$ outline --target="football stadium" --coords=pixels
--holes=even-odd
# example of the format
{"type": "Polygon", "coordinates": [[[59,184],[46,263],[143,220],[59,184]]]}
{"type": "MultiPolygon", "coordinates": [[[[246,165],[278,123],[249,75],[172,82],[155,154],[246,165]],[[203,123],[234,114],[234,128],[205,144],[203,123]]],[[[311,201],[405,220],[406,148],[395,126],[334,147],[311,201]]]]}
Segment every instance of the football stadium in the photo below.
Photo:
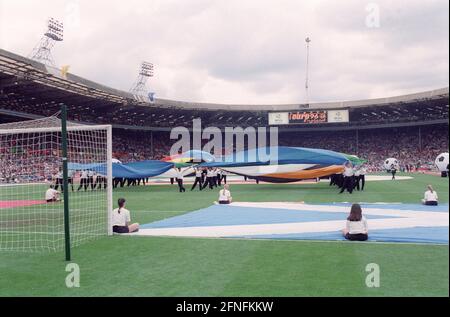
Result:
{"type": "MultiPolygon", "coordinates": [[[[162,98],[147,85],[158,68],[149,62],[141,62],[137,79],[130,90],[113,88],[111,84],[82,76],[67,66],[56,66],[52,54],[58,45],[71,46],[70,41],[63,38],[63,22],[50,18],[41,40],[30,56],[0,46],[0,296],[138,296],[191,297],[406,296],[448,296],[449,286],[449,174],[449,87],[445,85],[406,94],[386,95],[375,98],[324,101],[303,100],[297,103],[211,103],[162,98]]],[[[301,46],[308,50],[315,40],[306,36],[301,46]]]]}

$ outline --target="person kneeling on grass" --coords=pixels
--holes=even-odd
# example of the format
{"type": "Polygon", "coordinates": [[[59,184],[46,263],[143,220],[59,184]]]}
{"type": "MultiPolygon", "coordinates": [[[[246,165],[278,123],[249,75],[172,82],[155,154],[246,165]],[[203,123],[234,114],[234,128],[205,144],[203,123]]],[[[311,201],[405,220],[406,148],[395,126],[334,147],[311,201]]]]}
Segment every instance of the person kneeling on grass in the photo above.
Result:
{"type": "Polygon", "coordinates": [[[118,198],[118,204],[119,208],[114,209],[112,214],[112,218],[113,232],[118,233],[128,233],[137,232],[139,229],[139,224],[137,223],[131,224],[130,211],[124,208],[126,201],[124,198],[118,198]]]}
{"type": "Polygon", "coordinates": [[[232,201],[231,193],[230,193],[228,184],[225,184],[223,190],[222,188],[219,192],[219,198],[218,203],[221,204],[230,204],[232,201]]]}
{"type": "Polygon", "coordinates": [[[342,231],[345,239],[353,241],[366,241],[368,238],[368,227],[366,218],[362,214],[361,206],[358,204],[353,204],[351,208],[350,214],[347,219],[346,228],[342,231]]]}
{"type": "Polygon", "coordinates": [[[47,203],[60,201],[60,192],[56,190],[55,190],[53,185],[50,185],[50,186],[49,190],[48,188],[45,194],[45,199],[47,203]]]}
{"type": "Polygon", "coordinates": [[[428,189],[425,193],[424,195],[424,199],[422,199],[422,204],[432,206],[437,206],[438,204],[438,196],[436,192],[437,191],[434,191],[431,185],[428,185],[427,188],[428,189]]]}

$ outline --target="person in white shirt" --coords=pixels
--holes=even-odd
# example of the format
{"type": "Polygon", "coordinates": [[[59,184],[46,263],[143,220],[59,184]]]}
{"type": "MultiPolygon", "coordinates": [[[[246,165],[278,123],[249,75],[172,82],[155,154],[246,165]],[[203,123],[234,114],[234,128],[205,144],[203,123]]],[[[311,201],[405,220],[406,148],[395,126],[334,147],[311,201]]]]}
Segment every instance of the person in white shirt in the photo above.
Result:
{"type": "Polygon", "coordinates": [[[341,190],[340,193],[342,193],[346,190],[351,194],[352,194],[354,186],[354,171],[352,166],[350,162],[347,162],[344,167],[343,177],[344,175],[343,185],[341,190]]]}
{"type": "Polygon", "coordinates": [[[217,187],[218,185],[218,179],[217,181],[218,172],[217,168],[214,168],[212,171],[212,182],[214,187],[217,187]]]}
{"type": "Polygon", "coordinates": [[[49,190],[48,188],[45,194],[45,199],[47,203],[60,201],[60,192],[54,189],[53,185],[50,185],[50,186],[49,190]]]}
{"type": "Polygon", "coordinates": [[[71,186],[72,193],[74,190],[73,184],[74,170],[70,169],[69,169],[68,172],[68,184],[72,185],[71,186]]]}
{"type": "Polygon", "coordinates": [[[89,170],[87,175],[88,177],[88,183],[90,186],[92,191],[94,188],[94,180],[95,172],[91,170],[89,170]]]}
{"type": "Polygon", "coordinates": [[[359,192],[360,188],[359,182],[360,172],[359,167],[356,166],[354,170],[353,183],[353,189],[355,189],[356,188],[359,192]]]}
{"type": "Polygon", "coordinates": [[[183,171],[182,173],[181,168],[176,169],[177,172],[176,177],[179,189],[179,192],[185,192],[185,189],[183,185],[184,178],[183,171]]]}
{"type": "Polygon", "coordinates": [[[431,185],[427,185],[427,190],[424,195],[424,199],[422,199],[422,204],[427,205],[433,206],[437,206],[438,204],[438,196],[436,192],[431,185]]]}
{"type": "Polygon", "coordinates": [[[222,176],[221,182],[224,182],[222,183],[227,184],[227,178],[228,172],[224,170],[221,170],[221,178],[222,176]]]}
{"type": "Polygon", "coordinates": [[[351,206],[351,210],[346,222],[346,228],[342,232],[345,239],[353,241],[366,241],[368,238],[368,227],[366,218],[362,214],[362,210],[360,204],[354,204],[351,206]]]}
{"type": "Polygon", "coordinates": [[[365,183],[365,175],[367,174],[367,170],[364,164],[360,166],[359,171],[359,176],[357,181],[358,183],[358,189],[359,191],[360,181],[361,183],[361,188],[360,186],[361,191],[364,191],[365,183]]]}
{"type": "Polygon", "coordinates": [[[57,190],[58,190],[59,186],[61,186],[61,190],[64,191],[63,186],[63,173],[62,171],[58,171],[58,173],[56,173],[54,177],[55,179],[55,185],[54,189],[57,190]]]}
{"type": "Polygon", "coordinates": [[[202,190],[202,170],[198,167],[196,168],[195,169],[195,180],[192,187],[191,188],[191,192],[197,185],[197,184],[199,185],[199,189],[202,190]]]}
{"type": "Polygon", "coordinates": [[[232,201],[231,193],[230,193],[228,184],[225,184],[223,190],[222,188],[219,192],[219,196],[218,203],[221,204],[230,204],[232,201]]]}
{"type": "Polygon", "coordinates": [[[83,186],[85,191],[87,190],[88,182],[88,172],[86,170],[82,170],[81,173],[80,180],[80,184],[77,190],[78,192],[83,186]]]}
{"type": "Polygon", "coordinates": [[[131,224],[131,219],[129,210],[125,209],[125,205],[126,201],[124,198],[118,198],[118,204],[119,208],[114,209],[112,213],[112,228],[114,233],[128,233],[137,232],[139,229],[139,224],[135,223],[131,224]]]}
{"type": "Polygon", "coordinates": [[[208,168],[207,171],[206,179],[202,187],[202,189],[206,188],[209,184],[209,188],[212,189],[213,189],[213,173],[214,175],[212,168],[208,168]]]}
{"type": "Polygon", "coordinates": [[[222,171],[219,169],[217,169],[217,182],[218,186],[222,186],[222,171]]]}
{"type": "Polygon", "coordinates": [[[395,176],[397,171],[397,167],[393,164],[392,163],[390,169],[392,176],[392,180],[395,180],[395,176]]]}

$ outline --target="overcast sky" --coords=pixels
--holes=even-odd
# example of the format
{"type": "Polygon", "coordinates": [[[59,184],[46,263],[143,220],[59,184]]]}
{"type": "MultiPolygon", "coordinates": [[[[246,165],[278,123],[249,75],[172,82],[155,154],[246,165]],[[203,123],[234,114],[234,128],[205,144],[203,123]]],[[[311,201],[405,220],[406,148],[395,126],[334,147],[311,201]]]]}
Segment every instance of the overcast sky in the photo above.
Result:
{"type": "Polygon", "coordinates": [[[305,37],[309,36],[312,40],[310,50],[310,101],[333,101],[385,97],[446,87],[449,81],[449,2],[445,0],[380,0],[376,1],[346,0],[144,0],[0,0],[0,48],[27,56],[45,31],[47,18],[51,16],[65,22],[64,42],[56,44],[53,53],[57,65],[70,65],[70,72],[115,88],[128,91],[136,77],[141,61],[149,61],[155,64],[155,76],[149,80],[148,87],[160,98],[202,102],[259,104],[300,103],[305,101],[306,51],[305,37]]]}

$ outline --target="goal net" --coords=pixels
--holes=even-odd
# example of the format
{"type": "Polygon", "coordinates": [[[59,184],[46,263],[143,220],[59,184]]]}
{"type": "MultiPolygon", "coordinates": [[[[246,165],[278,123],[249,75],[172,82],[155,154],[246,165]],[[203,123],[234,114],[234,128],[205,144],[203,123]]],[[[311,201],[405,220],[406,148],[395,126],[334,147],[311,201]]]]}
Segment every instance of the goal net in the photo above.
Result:
{"type": "Polygon", "coordinates": [[[63,191],[68,191],[69,199],[69,214],[71,247],[79,245],[85,242],[111,233],[109,222],[112,195],[111,176],[111,126],[83,125],[67,122],[67,133],[68,188],[63,188],[61,120],[54,116],[48,118],[5,124],[0,124],[0,250],[23,251],[59,251],[65,248],[63,191]]]}

